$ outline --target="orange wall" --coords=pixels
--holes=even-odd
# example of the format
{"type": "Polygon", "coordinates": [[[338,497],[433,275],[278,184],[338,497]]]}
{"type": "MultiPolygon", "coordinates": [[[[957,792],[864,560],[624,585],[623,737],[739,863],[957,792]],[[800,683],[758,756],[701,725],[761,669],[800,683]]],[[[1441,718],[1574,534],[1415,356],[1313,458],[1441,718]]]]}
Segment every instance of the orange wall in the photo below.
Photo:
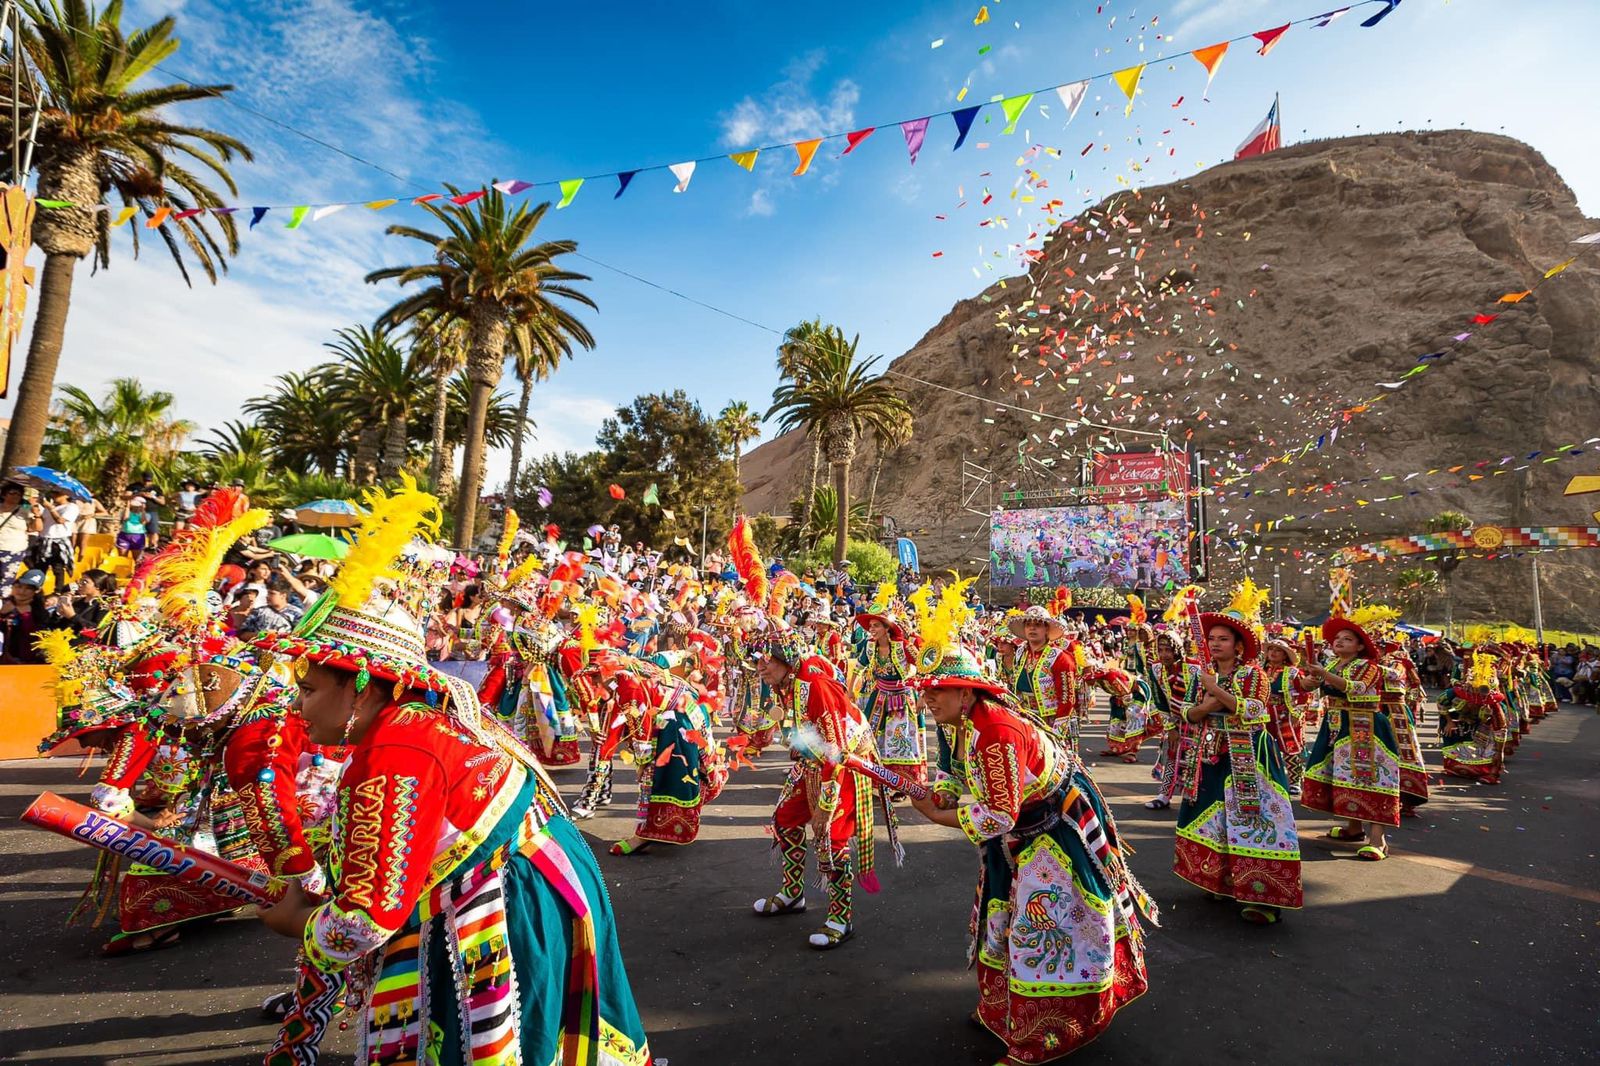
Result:
{"type": "Polygon", "coordinates": [[[50,666],[0,666],[0,759],[34,758],[38,753],[38,742],[56,729],[56,710],[54,688],[56,681],[56,669],[50,666]]]}

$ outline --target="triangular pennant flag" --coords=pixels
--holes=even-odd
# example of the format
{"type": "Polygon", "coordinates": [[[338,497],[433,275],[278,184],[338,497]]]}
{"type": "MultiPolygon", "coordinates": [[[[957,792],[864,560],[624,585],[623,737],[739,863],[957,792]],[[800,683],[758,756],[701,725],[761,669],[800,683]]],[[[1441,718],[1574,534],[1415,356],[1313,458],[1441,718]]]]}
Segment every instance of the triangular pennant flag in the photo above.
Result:
{"type": "Polygon", "coordinates": [[[342,210],[349,205],[345,204],[334,204],[317,208],[312,214],[311,219],[314,222],[319,221],[328,216],[342,210]]]}
{"type": "Polygon", "coordinates": [[[382,210],[398,203],[399,200],[392,198],[382,199],[367,202],[364,206],[375,211],[382,210]]]}
{"type": "Polygon", "coordinates": [[[1569,242],[1576,244],[1593,244],[1600,243],[1600,230],[1596,232],[1584,235],[1569,242]]]}
{"type": "Polygon", "coordinates": [[[1398,7],[1401,0],[1386,0],[1386,6],[1380,11],[1366,19],[1360,24],[1362,27],[1369,28],[1376,25],[1389,15],[1398,7]]]}
{"type": "Polygon", "coordinates": [[[1002,134],[1009,134],[1014,132],[1016,125],[1032,98],[1033,93],[1026,93],[1001,100],[1001,105],[1008,123],[1002,130],[1002,134]]]}
{"type": "Polygon", "coordinates": [[[194,217],[202,213],[206,209],[202,208],[193,208],[182,211],[176,213],[171,216],[171,221],[180,221],[194,217]]]}
{"type": "Polygon", "coordinates": [[[239,207],[218,207],[212,209],[213,215],[220,217],[230,215],[238,211],[239,207]]]}
{"type": "Polygon", "coordinates": [[[924,141],[929,119],[925,117],[908,121],[901,124],[911,162],[914,165],[924,141]]]}
{"type": "Polygon", "coordinates": [[[1084,99],[1090,83],[1087,79],[1070,84],[1058,87],[1057,92],[1067,110],[1067,123],[1071,122],[1084,99]]]}
{"type": "Polygon", "coordinates": [[[128,206],[122,208],[118,213],[117,217],[111,222],[111,227],[119,227],[127,223],[137,212],[137,207],[128,206]]]}
{"type": "Polygon", "coordinates": [[[1142,64],[1114,72],[1112,77],[1125,94],[1129,100],[1124,114],[1131,114],[1134,98],[1146,64],[1142,64]]]}
{"type": "Polygon", "coordinates": [[[659,505],[658,487],[656,483],[651,483],[647,488],[641,498],[642,505],[659,505]]]}
{"type": "Polygon", "coordinates": [[[806,173],[821,142],[820,138],[794,143],[798,158],[797,166],[793,172],[793,176],[799,176],[806,173]]]}
{"type": "Polygon", "coordinates": [[[412,200],[412,205],[419,205],[431,202],[443,198],[443,194],[435,193],[425,194],[412,200]]]}
{"type": "Polygon", "coordinates": [[[951,112],[951,116],[955,122],[958,134],[953,150],[958,150],[964,142],[979,110],[982,105],[976,105],[951,112]]]}
{"type": "Polygon", "coordinates": [[[618,173],[619,187],[614,195],[614,199],[618,198],[622,195],[637,172],[636,170],[618,173]]]}
{"type": "Polygon", "coordinates": [[[1560,263],[1546,271],[1543,276],[1547,279],[1555,276],[1563,271],[1575,261],[1576,257],[1572,257],[1560,263]]]}
{"type": "Polygon", "coordinates": [[[1225,41],[1215,45],[1194,50],[1191,54],[1205,69],[1208,76],[1203,96],[1208,99],[1209,87],[1221,62],[1229,47],[1229,42],[1225,41]]]}
{"type": "Polygon", "coordinates": [[[583,178],[570,179],[559,182],[559,186],[561,193],[561,198],[557,205],[557,209],[564,208],[571,203],[584,182],[583,178]]]}
{"type": "Polygon", "coordinates": [[[159,228],[167,219],[172,212],[171,206],[163,206],[156,211],[145,223],[146,227],[150,229],[159,228]]]}
{"type": "Polygon", "coordinates": [[[674,193],[683,193],[688,187],[696,166],[694,160],[670,165],[668,168],[677,180],[677,184],[674,189],[674,193]]]}
{"type": "MultiPolygon", "coordinates": [[[[60,209],[75,206],[72,201],[52,199],[45,199],[41,198],[34,201],[37,206],[49,209],[60,209]]],[[[97,207],[93,210],[100,211],[101,207],[97,207]]]]}
{"type": "Polygon", "coordinates": [[[269,207],[260,206],[252,207],[252,217],[248,228],[253,229],[269,211],[269,207]]]}
{"type": "Polygon", "coordinates": [[[1532,289],[1514,293],[1508,293],[1499,298],[1498,303],[1518,303],[1532,294],[1532,289]]]}
{"type": "Polygon", "coordinates": [[[515,195],[533,186],[534,183],[514,179],[494,183],[493,188],[507,195],[515,195]]]}
{"type": "Polygon", "coordinates": [[[847,146],[841,153],[841,157],[848,154],[875,131],[875,126],[846,133],[847,146]]]}
{"type": "Polygon", "coordinates": [[[486,191],[481,189],[470,192],[449,197],[450,201],[457,206],[465,206],[481,198],[486,195],[486,191]]]}
{"type": "Polygon", "coordinates": [[[729,157],[734,163],[747,171],[752,171],[760,149],[756,149],[743,152],[732,154],[729,157]]]}
{"type": "Polygon", "coordinates": [[[1261,42],[1261,46],[1258,51],[1258,55],[1265,56],[1271,50],[1282,36],[1289,29],[1291,24],[1286,24],[1273,29],[1259,31],[1252,34],[1254,38],[1261,42]]]}
{"type": "Polygon", "coordinates": [[[1325,13],[1319,16],[1314,16],[1317,20],[1314,25],[1314,28],[1324,28],[1343,16],[1348,13],[1350,7],[1343,7],[1325,13]]]}
{"type": "Polygon", "coordinates": [[[302,205],[293,208],[290,220],[285,224],[285,228],[290,230],[297,229],[301,226],[307,215],[310,209],[309,206],[302,205]]]}
{"type": "Polygon", "coordinates": [[[1497,314],[1493,314],[1479,313],[1474,316],[1472,320],[1474,324],[1485,325],[1491,323],[1500,316],[1497,314]]]}

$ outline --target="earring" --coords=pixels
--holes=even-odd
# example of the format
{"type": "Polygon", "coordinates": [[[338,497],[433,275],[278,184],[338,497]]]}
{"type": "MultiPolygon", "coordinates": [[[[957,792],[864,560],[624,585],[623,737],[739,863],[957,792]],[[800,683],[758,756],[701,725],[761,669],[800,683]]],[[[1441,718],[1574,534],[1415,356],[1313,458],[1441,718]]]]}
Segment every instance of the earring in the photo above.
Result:
{"type": "Polygon", "coordinates": [[[357,719],[356,713],[352,712],[348,718],[345,725],[341,741],[340,746],[348,746],[350,742],[350,737],[357,719]]]}

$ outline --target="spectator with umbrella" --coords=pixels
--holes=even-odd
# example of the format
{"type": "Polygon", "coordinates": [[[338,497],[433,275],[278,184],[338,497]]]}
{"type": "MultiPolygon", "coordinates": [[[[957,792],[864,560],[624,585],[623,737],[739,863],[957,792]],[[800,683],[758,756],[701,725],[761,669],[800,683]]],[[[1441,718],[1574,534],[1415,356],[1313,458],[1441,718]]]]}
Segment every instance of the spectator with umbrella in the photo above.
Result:
{"type": "Polygon", "coordinates": [[[81,512],[79,505],[71,500],[70,492],[64,488],[54,488],[41,502],[43,525],[38,562],[39,569],[54,573],[56,590],[64,592],[75,569],[74,546],[77,527],[81,512]]]}

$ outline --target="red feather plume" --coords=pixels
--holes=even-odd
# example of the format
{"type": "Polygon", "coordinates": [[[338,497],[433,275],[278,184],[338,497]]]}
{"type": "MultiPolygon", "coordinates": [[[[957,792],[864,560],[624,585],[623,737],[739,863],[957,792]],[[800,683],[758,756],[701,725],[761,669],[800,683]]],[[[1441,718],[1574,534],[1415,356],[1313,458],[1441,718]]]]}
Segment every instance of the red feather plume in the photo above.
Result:
{"type": "Polygon", "coordinates": [[[745,516],[741,515],[736,519],[729,536],[729,547],[735,569],[742,581],[746,596],[753,605],[760,607],[766,605],[769,588],[765,565],[756,547],[751,529],[745,516]]]}

